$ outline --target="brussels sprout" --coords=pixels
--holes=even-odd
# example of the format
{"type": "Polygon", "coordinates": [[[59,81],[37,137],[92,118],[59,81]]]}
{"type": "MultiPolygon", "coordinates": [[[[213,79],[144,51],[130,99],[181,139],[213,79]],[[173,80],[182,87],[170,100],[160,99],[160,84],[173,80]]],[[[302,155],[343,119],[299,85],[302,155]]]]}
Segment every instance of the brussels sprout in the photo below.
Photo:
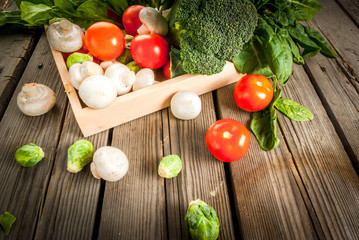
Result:
{"type": "Polygon", "coordinates": [[[138,65],[135,61],[132,61],[127,64],[126,65],[129,69],[135,73],[135,74],[142,69],[142,67],[138,65]]]}
{"type": "Polygon", "coordinates": [[[91,55],[82,53],[75,52],[68,56],[66,64],[69,69],[73,64],[77,63],[81,63],[80,64],[87,61],[93,61],[93,57],[91,55]]]}
{"type": "Polygon", "coordinates": [[[185,218],[186,225],[188,229],[193,240],[214,240],[218,238],[219,232],[219,228],[220,224],[215,210],[204,202],[198,199],[199,200],[192,201],[189,205],[185,218]]]}
{"type": "Polygon", "coordinates": [[[42,160],[44,156],[44,152],[43,151],[40,147],[33,143],[30,143],[30,144],[20,147],[15,153],[15,158],[18,163],[19,164],[24,167],[31,167],[35,165],[42,160]]]}
{"type": "Polygon", "coordinates": [[[117,58],[117,62],[118,61],[121,63],[126,65],[127,64],[132,61],[133,61],[133,58],[132,57],[129,49],[124,49],[123,53],[117,58]]]}
{"type": "Polygon", "coordinates": [[[13,224],[16,220],[16,217],[14,216],[10,213],[6,211],[4,213],[0,215],[0,224],[5,233],[5,236],[8,236],[10,232],[11,228],[13,224]]]}
{"type": "Polygon", "coordinates": [[[79,140],[74,143],[74,144],[70,146],[68,150],[67,169],[69,172],[76,173],[82,170],[84,166],[91,162],[93,153],[93,146],[90,141],[84,140],[79,140]]]}
{"type": "Polygon", "coordinates": [[[169,155],[167,156],[162,158],[162,159],[160,162],[158,170],[158,173],[161,177],[168,178],[176,177],[180,172],[182,168],[182,162],[179,156],[175,155],[169,155]]]}

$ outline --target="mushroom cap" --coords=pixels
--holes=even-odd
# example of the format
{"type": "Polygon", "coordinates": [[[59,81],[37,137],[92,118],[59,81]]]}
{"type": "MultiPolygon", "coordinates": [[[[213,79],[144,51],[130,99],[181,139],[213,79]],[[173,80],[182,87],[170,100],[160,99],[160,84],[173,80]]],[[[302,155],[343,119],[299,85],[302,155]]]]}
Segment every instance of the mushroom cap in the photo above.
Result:
{"type": "MultiPolygon", "coordinates": [[[[140,20],[143,24],[151,33],[163,36],[167,35],[168,31],[168,24],[166,20],[155,8],[149,7],[144,7],[139,13],[139,18],[140,20]]],[[[142,25],[139,30],[140,32],[144,32],[146,31],[144,27],[142,25]]]]}
{"type": "Polygon", "coordinates": [[[80,86],[84,80],[86,78],[93,75],[103,75],[103,69],[97,64],[93,62],[89,61],[86,61],[82,63],[76,63],[71,66],[69,70],[70,81],[74,87],[74,88],[79,89],[80,86]]]}
{"type": "Polygon", "coordinates": [[[115,99],[117,95],[116,89],[112,81],[108,77],[101,75],[95,75],[87,78],[83,81],[79,88],[79,96],[87,106],[98,109],[104,108],[110,105],[115,99]]]}
{"type": "Polygon", "coordinates": [[[56,96],[52,89],[51,89],[45,85],[36,83],[28,83],[23,86],[17,97],[17,104],[19,108],[25,115],[32,116],[38,116],[46,113],[52,109],[55,104],[56,100],[56,96]]]}
{"type": "Polygon", "coordinates": [[[133,85],[133,90],[135,91],[142,88],[149,86],[150,86],[156,83],[155,79],[154,72],[152,69],[146,68],[142,68],[136,75],[136,79],[133,85]]]}
{"type": "Polygon", "coordinates": [[[61,20],[50,25],[46,31],[47,38],[50,45],[55,49],[62,52],[74,52],[78,50],[82,47],[84,34],[81,28],[67,20],[61,20]]]}
{"type": "Polygon", "coordinates": [[[189,120],[193,119],[197,117],[201,111],[201,101],[198,95],[195,93],[191,91],[180,91],[173,96],[171,100],[171,111],[175,117],[184,120],[189,120]]]}
{"type": "Polygon", "coordinates": [[[126,156],[120,149],[113,147],[109,146],[105,146],[98,149],[94,154],[93,158],[93,162],[91,165],[91,170],[95,178],[100,177],[107,181],[117,181],[121,179],[121,178],[125,176],[128,170],[129,166],[128,160],[126,156]]]}
{"type": "Polygon", "coordinates": [[[109,77],[114,83],[116,87],[118,95],[122,95],[129,92],[131,90],[132,86],[135,81],[136,77],[135,78],[135,73],[131,71],[130,70],[126,65],[119,63],[115,63],[111,65],[106,69],[105,76],[109,77]]]}

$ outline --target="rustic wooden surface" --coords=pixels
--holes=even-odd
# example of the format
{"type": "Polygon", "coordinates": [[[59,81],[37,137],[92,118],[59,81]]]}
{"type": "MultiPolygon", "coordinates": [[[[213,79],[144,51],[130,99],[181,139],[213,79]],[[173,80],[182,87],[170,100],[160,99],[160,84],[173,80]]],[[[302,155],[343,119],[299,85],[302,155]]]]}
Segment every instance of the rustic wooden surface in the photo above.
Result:
{"type": "MultiPolygon", "coordinates": [[[[215,208],[221,223],[219,239],[359,239],[359,46],[358,2],[346,0],[320,0],[322,8],[308,25],[320,31],[339,56],[335,59],[328,59],[320,55],[306,59],[305,66],[295,66],[290,82],[283,88],[283,97],[292,99],[309,108],[314,113],[314,120],[307,122],[295,122],[278,113],[278,134],[281,142],[278,148],[269,152],[262,151],[251,132],[251,149],[241,161],[227,164],[218,161],[210,154],[205,145],[205,133],[211,123],[222,118],[233,118],[248,126],[252,115],[237,108],[233,98],[233,85],[202,95],[202,112],[196,119],[189,121],[177,120],[167,108],[88,138],[96,149],[102,146],[110,145],[120,148],[128,155],[130,166],[127,175],[119,182],[112,183],[92,178],[88,165],[80,174],[66,172],[67,148],[77,140],[83,138],[70,107],[45,36],[39,31],[29,31],[10,29],[0,32],[0,161],[0,212],[8,211],[18,217],[8,238],[0,231],[1,239],[190,239],[184,220],[189,201],[200,198],[215,208]],[[41,117],[28,117],[22,114],[16,105],[16,97],[23,84],[29,82],[38,82],[50,86],[57,95],[57,102],[54,109],[41,117]],[[33,168],[20,168],[13,157],[17,148],[31,142],[41,145],[45,152],[45,158],[33,168]],[[179,154],[183,161],[183,170],[175,179],[163,179],[157,176],[158,163],[162,157],[169,154],[179,154]]],[[[15,9],[14,1],[8,1],[5,9],[15,9]]],[[[1,6],[7,1],[0,1],[1,6]]]]}

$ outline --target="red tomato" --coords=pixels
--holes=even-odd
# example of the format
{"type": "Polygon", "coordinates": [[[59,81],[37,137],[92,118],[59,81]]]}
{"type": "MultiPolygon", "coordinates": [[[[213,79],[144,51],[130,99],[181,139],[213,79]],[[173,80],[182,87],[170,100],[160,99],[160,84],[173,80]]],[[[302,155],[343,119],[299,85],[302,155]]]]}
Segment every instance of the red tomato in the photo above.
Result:
{"type": "Polygon", "coordinates": [[[164,66],[163,67],[163,72],[166,79],[170,79],[171,77],[171,73],[170,68],[171,62],[169,58],[168,60],[164,66]]]}
{"type": "Polygon", "coordinates": [[[85,34],[85,44],[90,53],[95,57],[105,61],[112,60],[116,58],[121,55],[124,49],[125,45],[125,40],[124,35],[119,27],[112,23],[106,22],[97,22],[88,28],[85,34]]]}
{"type": "Polygon", "coordinates": [[[144,7],[145,6],[137,5],[133,5],[126,9],[122,17],[122,22],[127,34],[134,36],[138,35],[137,31],[138,29],[142,24],[139,18],[139,13],[144,7]]]}
{"type": "Polygon", "coordinates": [[[218,159],[224,162],[229,162],[236,161],[240,159],[245,156],[248,151],[250,144],[250,136],[249,132],[245,126],[239,122],[235,120],[231,119],[221,119],[212,124],[207,131],[206,136],[206,143],[208,148],[213,155],[218,159]]]}
{"type": "Polygon", "coordinates": [[[146,68],[155,69],[162,67],[167,61],[169,57],[169,48],[168,44],[165,39],[160,36],[153,34],[144,34],[142,35],[138,35],[132,39],[130,49],[131,54],[135,62],[142,67],[146,68]]]}
{"type": "Polygon", "coordinates": [[[261,110],[268,106],[271,101],[273,97],[273,88],[269,80],[265,77],[261,75],[245,75],[235,86],[234,93],[234,97],[237,104],[240,108],[246,111],[253,112],[261,110]]]}

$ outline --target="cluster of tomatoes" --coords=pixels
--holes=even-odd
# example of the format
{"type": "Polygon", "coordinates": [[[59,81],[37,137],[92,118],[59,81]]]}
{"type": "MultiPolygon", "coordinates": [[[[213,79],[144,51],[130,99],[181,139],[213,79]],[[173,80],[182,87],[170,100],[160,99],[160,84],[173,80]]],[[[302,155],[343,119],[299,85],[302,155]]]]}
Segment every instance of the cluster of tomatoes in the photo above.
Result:
{"type": "MultiPolygon", "coordinates": [[[[153,34],[147,34],[137,35],[137,30],[141,25],[138,15],[143,6],[137,6],[129,7],[123,14],[122,21],[125,29],[128,34],[135,36],[131,42],[130,52],[134,61],[142,67],[153,69],[163,67],[164,75],[168,80],[170,77],[169,45],[163,37],[153,34]]],[[[250,144],[250,134],[246,127],[238,121],[231,119],[222,119],[211,125],[206,134],[206,144],[211,153],[218,159],[225,162],[230,162],[239,160],[247,154],[250,144]]],[[[91,26],[87,31],[85,35],[85,45],[92,54],[99,59],[104,60],[112,60],[121,55],[125,46],[125,40],[124,35],[120,29],[114,24],[105,22],[100,22],[91,26]]],[[[246,75],[236,84],[234,92],[234,97],[237,104],[241,109],[251,112],[259,111],[268,106],[272,99],[273,95],[273,89],[268,79],[261,75],[246,75]]]]}
{"type": "MultiPolygon", "coordinates": [[[[122,17],[122,22],[127,34],[134,36],[131,42],[130,52],[133,59],[137,64],[144,68],[157,69],[166,65],[164,69],[165,78],[169,79],[170,75],[169,46],[166,40],[161,36],[154,34],[144,34],[138,35],[137,30],[142,24],[139,18],[139,13],[144,6],[135,5],[128,8],[124,13],[122,17]]],[[[85,45],[89,52],[95,57],[101,60],[106,61],[114,60],[121,55],[125,47],[125,36],[119,27],[114,24],[107,22],[97,22],[88,28],[85,35],[85,45]]]]}
{"type": "MultiPolygon", "coordinates": [[[[206,136],[206,144],[211,153],[218,159],[225,162],[231,162],[236,161],[245,156],[248,151],[250,144],[250,134],[246,127],[238,121],[231,119],[222,119],[211,125],[208,130],[206,136]]],[[[236,85],[234,91],[234,96],[236,104],[242,109],[251,112],[259,111],[267,107],[270,103],[273,97],[273,89],[269,80],[265,77],[261,75],[245,75],[236,85]]]]}

